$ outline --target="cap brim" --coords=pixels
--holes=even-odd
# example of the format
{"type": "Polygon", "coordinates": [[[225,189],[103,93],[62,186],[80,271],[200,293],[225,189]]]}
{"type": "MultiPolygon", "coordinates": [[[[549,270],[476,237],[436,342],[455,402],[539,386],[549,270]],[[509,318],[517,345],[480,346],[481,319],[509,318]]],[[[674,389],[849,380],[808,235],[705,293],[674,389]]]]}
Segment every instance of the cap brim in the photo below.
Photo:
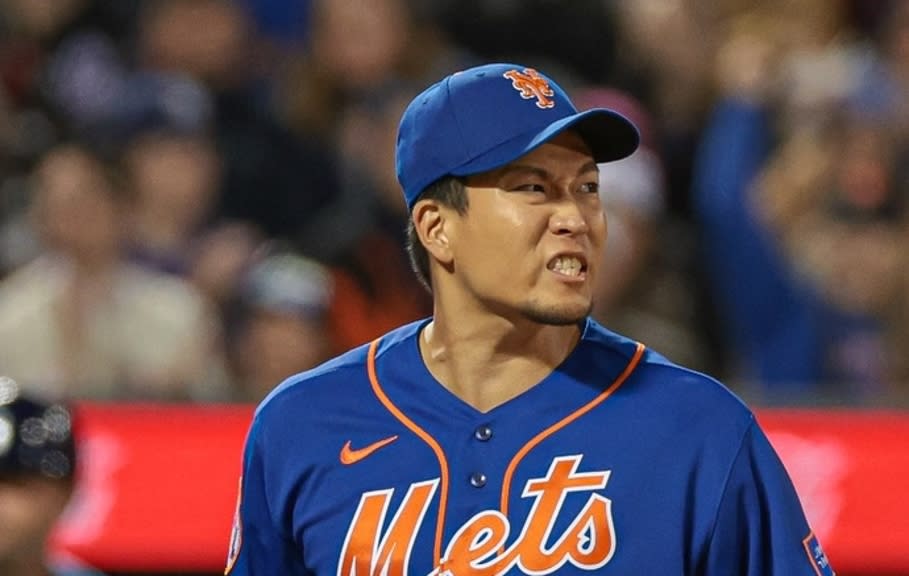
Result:
{"type": "Polygon", "coordinates": [[[640,140],[638,130],[627,118],[612,110],[601,108],[595,108],[563,118],[547,126],[543,129],[522,134],[503,143],[451,171],[451,175],[464,176],[489,171],[505,165],[528,153],[559,134],[569,129],[578,133],[588,146],[595,161],[599,163],[614,161],[630,156],[638,147],[640,140]]]}

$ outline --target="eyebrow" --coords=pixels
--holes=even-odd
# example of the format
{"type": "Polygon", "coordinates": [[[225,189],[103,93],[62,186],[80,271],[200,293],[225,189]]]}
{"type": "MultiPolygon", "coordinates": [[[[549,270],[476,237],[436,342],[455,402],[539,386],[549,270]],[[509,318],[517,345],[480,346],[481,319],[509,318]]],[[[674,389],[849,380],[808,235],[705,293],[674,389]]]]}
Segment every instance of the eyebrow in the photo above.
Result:
{"type": "MultiPolygon", "coordinates": [[[[544,179],[550,179],[554,175],[546,169],[536,166],[521,164],[512,164],[502,168],[502,174],[505,175],[512,173],[529,173],[544,179]]],[[[577,171],[577,175],[581,175],[590,172],[598,172],[599,170],[597,163],[593,161],[589,161],[581,166],[577,171]]]]}

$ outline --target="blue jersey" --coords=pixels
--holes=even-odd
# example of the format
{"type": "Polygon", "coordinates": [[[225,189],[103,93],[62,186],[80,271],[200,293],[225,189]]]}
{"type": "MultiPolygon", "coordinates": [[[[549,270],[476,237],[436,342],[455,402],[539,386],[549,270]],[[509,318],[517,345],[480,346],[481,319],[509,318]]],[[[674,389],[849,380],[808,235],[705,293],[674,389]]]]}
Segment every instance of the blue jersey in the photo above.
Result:
{"type": "Polygon", "coordinates": [[[411,324],[281,384],[258,408],[247,439],[238,507],[227,572],[231,574],[348,576],[397,575],[639,574],[824,576],[833,573],[804,516],[797,495],[781,463],[749,409],[717,381],[681,367],[588,319],[578,345],[557,369],[526,392],[489,411],[480,412],[448,391],[428,371],[419,353],[418,334],[427,321],[411,324]]]}

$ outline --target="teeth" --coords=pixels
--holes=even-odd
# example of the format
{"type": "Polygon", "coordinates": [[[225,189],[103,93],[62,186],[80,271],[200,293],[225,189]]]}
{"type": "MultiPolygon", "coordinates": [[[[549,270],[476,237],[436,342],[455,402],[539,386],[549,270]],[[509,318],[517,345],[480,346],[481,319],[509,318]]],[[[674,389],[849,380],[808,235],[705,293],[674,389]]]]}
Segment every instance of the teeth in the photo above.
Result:
{"type": "Polygon", "coordinates": [[[554,271],[561,274],[569,276],[577,276],[581,273],[582,267],[581,261],[575,257],[562,256],[555,259],[551,268],[554,271]]]}

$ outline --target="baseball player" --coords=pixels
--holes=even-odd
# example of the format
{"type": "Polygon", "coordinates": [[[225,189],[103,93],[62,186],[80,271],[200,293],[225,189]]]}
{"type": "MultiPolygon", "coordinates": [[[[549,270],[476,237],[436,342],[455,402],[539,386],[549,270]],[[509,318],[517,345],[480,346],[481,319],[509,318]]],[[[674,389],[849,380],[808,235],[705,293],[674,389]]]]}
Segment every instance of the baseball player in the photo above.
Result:
{"type": "Polygon", "coordinates": [[[279,385],[257,409],[245,449],[238,507],[226,573],[350,576],[568,574],[675,574],[716,576],[829,575],[833,573],[806,519],[788,476],[749,409],[716,380],[676,365],[637,342],[605,329],[590,318],[591,296],[608,231],[597,188],[599,164],[629,156],[639,144],[635,126],[614,111],[601,108],[578,113],[562,89],[544,74],[519,64],[490,64],[453,74],[418,95],[402,115],[397,146],[397,173],[410,212],[409,249],[417,275],[433,292],[434,316],[398,329],[279,385]]]}

